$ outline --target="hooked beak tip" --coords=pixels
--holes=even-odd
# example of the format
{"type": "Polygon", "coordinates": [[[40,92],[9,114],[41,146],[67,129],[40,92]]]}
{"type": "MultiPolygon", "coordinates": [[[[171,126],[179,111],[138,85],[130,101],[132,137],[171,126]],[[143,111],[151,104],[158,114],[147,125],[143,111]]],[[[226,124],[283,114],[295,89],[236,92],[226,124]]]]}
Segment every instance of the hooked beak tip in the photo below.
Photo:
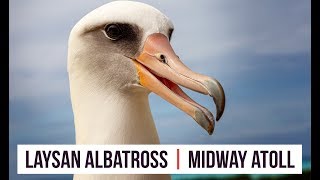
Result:
{"type": "Polygon", "coordinates": [[[208,134],[211,135],[212,135],[214,130],[213,126],[211,127],[209,126],[207,130],[208,134]]]}
{"type": "Polygon", "coordinates": [[[216,106],[216,120],[218,121],[221,117],[223,114],[225,106],[225,96],[223,88],[219,82],[215,79],[211,79],[210,77],[210,79],[205,81],[205,84],[208,90],[209,96],[210,94],[211,98],[212,96],[216,106]]]}
{"type": "Polygon", "coordinates": [[[207,131],[209,135],[212,135],[214,130],[214,120],[212,114],[211,116],[207,116],[202,112],[200,111],[202,110],[196,110],[195,114],[195,118],[194,118],[199,125],[207,131]]]}

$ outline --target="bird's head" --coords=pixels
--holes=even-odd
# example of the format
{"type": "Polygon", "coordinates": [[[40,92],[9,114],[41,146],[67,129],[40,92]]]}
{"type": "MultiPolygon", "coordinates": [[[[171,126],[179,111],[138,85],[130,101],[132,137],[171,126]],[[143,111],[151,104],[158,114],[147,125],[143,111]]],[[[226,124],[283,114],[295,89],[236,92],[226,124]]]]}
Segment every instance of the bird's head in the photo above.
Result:
{"type": "Polygon", "coordinates": [[[74,27],[71,32],[69,40],[68,65],[68,69],[70,80],[76,78],[86,78],[90,84],[98,86],[111,92],[130,93],[138,93],[136,91],[153,92],[191,116],[194,120],[210,134],[212,134],[214,127],[214,118],[211,112],[204,107],[194,101],[183,92],[179,85],[192,90],[212,97],[216,105],[216,120],[219,120],[223,113],[225,105],[225,97],[223,88],[217,80],[194,72],[184,65],[180,59],[175,53],[170,44],[170,39],[174,28],[172,22],[163,14],[158,10],[148,5],[139,2],[123,1],[116,1],[102,6],[94,10],[81,19],[74,27]]]}

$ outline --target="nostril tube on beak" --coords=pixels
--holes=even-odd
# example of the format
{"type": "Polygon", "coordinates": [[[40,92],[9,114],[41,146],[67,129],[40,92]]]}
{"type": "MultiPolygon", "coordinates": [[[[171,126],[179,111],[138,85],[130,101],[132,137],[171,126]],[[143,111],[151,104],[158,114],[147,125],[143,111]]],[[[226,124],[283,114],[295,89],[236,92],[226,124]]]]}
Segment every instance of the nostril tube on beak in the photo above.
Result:
{"type": "Polygon", "coordinates": [[[167,63],[166,56],[165,55],[161,53],[157,53],[156,55],[155,53],[155,57],[160,61],[164,63],[167,63]]]}

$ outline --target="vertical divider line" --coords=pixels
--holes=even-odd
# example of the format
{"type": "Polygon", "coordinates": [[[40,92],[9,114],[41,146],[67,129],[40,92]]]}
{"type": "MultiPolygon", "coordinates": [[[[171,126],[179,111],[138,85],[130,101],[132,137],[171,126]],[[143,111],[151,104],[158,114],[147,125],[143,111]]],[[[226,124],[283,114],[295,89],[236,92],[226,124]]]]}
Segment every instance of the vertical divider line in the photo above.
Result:
{"type": "Polygon", "coordinates": [[[179,168],[180,161],[179,163],[180,160],[180,156],[179,158],[180,154],[179,149],[177,149],[177,168],[179,171],[180,166],[179,168]]]}

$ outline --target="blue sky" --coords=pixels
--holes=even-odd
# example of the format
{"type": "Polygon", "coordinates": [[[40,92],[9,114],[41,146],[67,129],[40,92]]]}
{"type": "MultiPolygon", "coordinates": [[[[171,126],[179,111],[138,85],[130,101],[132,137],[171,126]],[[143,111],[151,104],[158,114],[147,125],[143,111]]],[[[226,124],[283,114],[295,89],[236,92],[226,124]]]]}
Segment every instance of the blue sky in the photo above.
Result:
{"type": "MultiPolygon", "coordinates": [[[[168,16],[173,22],[175,29],[171,42],[173,47],[184,63],[194,71],[214,77],[220,81],[224,88],[227,100],[225,112],[221,120],[216,124],[215,133],[211,137],[186,114],[154,94],[150,94],[150,105],[162,144],[302,144],[304,157],[310,157],[311,131],[311,56],[310,42],[311,38],[310,1],[292,0],[263,0],[259,1],[251,0],[231,1],[221,0],[211,1],[207,0],[191,1],[163,1],[147,0],[142,1],[154,6],[168,16]]],[[[29,175],[16,175],[16,144],[74,144],[73,116],[70,101],[68,79],[66,66],[67,60],[67,43],[70,30],[79,19],[92,10],[109,1],[95,0],[46,1],[40,0],[10,0],[9,67],[9,121],[10,179],[34,179],[29,175]]],[[[213,110],[214,104],[209,97],[185,90],[194,100],[213,110]]],[[[56,176],[42,175],[37,177],[55,180],[56,176]]],[[[68,178],[72,176],[58,176],[68,178]]]]}

